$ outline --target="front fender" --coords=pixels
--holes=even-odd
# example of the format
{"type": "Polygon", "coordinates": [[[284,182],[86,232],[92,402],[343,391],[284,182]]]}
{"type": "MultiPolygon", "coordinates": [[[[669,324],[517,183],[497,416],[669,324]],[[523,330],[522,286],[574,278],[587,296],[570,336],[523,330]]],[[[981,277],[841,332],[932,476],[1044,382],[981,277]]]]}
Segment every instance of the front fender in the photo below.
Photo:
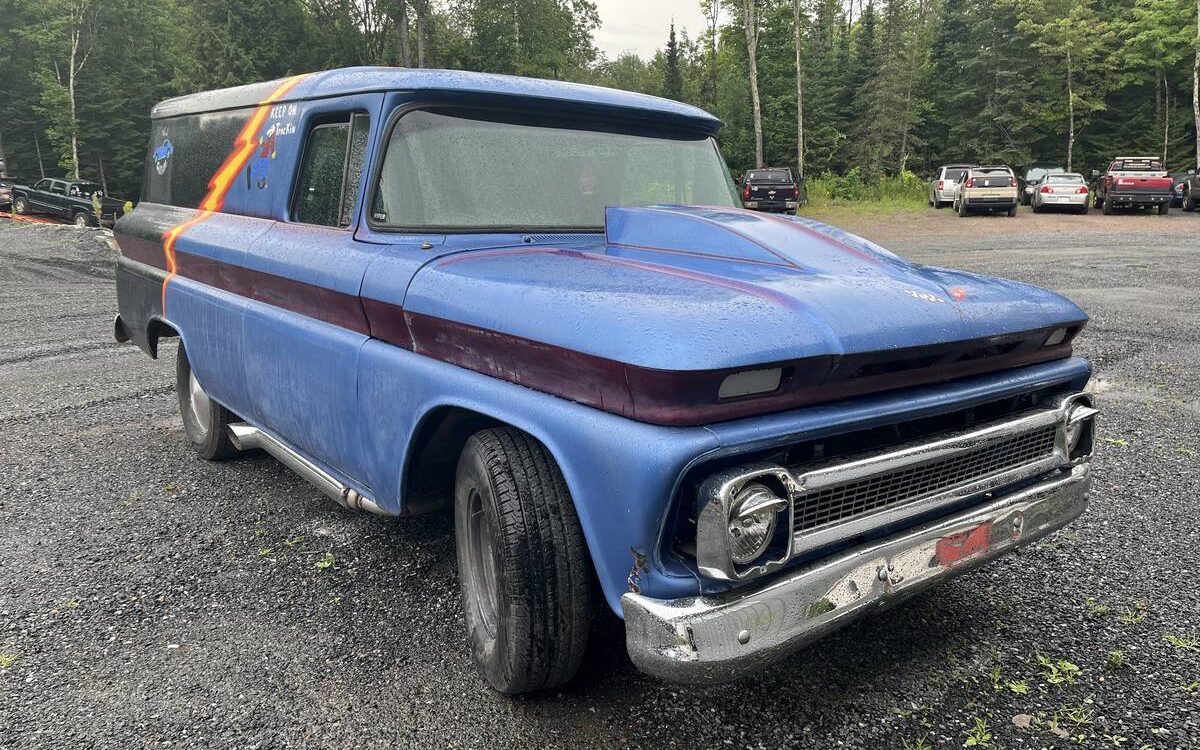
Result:
{"type": "Polygon", "coordinates": [[[540,440],[556,459],[571,493],[600,583],[610,607],[620,615],[620,597],[633,585],[646,594],[664,598],[695,595],[700,587],[694,575],[665,565],[660,557],[661,537],[676,482],[690,461],[718,447],[714,434],[704,427],[672,428],[636,422],[425,357],[372,339],[364,345],[360,360],[360,392],[364,444],[370,453],[372,483],[378,503],[390,512],[403,513],[404,466],[410,462],[407,453],[421,424],[433,411],[450,406],[470,410],[525,431],[540,440]]]}

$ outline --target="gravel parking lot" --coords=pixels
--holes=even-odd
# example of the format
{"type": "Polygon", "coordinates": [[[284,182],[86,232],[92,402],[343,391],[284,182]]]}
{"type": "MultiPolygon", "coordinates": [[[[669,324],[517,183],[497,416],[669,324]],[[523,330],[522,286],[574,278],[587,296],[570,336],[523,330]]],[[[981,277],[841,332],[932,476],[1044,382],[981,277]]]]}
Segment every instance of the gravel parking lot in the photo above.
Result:
{"type": "Polygon", "coordinates": [[[835,635],[749,681],[710,689],[684,688],[647,679],[629,665],[619,623],[603,620],[579,680],[560,692],[515,699],[494,695],[476,675],[464,641],[449,518],[386,521],[342,510],[268,457],[204,463],[186,445],[175,401],[173,344],[157,362],[111,340],[114,254],[93,230],[0,222],[0,748],[550,747],[593,748],[962,747],[973,735],[981,747],[1200,748],[1200,327],[1200,216],[1034,216],[1023,208],[1019,217],[956,218],[951,212],[839,217],[850,228],[916,260],[1018,278],[1062,291],[1093,316],[1077,347],[1095,362],[1103,415],[1092,506],[1079,522],[1043,543],[835,635]]]}

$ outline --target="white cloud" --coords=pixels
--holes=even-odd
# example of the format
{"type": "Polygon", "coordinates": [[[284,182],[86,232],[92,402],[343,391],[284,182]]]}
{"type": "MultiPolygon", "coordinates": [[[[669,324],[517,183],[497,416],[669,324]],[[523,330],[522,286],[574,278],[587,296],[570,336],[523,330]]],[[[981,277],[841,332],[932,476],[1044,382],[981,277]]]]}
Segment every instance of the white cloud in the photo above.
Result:
{"type": "Polygon", "coordinates": [[[693,39],[698,37],[705,31],[706,23],[698,0],[595,0],[602,26],[595,32],[595,44],[611,60],[625,52],[633,52],[644,58],[652,57],[655,51],[666,45],[670,25],[673,18],[678,32],[685,27],[693,39]]]}

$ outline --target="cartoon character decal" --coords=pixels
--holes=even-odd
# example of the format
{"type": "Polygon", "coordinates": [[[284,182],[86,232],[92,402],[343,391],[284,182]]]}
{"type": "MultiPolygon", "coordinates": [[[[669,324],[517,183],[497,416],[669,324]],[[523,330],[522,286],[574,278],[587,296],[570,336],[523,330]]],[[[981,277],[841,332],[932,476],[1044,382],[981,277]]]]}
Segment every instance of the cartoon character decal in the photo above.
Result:
{"type": "Polygon", "coordinates": [[[276,143],[278,132],[277,124],[273,123],[264,134],[259,137],[257,146],[248,166],[247,177],[248,186],[253,185],[260,189],[267,188],[269,169],[272,162],[276,157],[276,143]]]}
{"type": "Polygon", "coordinates": [[[164,134],[164,140],[154,151],[153,156],[155,163],[155,168],[158,175],[163,175],[169,166],[169,160],[173,153],[173,145],[169,138],[164,134]]]}

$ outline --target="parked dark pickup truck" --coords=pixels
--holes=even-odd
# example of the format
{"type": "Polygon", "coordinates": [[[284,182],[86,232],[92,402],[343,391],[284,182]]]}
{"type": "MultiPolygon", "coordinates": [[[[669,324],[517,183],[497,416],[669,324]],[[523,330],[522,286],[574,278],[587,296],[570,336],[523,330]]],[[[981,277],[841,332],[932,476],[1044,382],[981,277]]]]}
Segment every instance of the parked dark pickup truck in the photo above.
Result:
{"type": "Polygon", "coordinates": [[[1095,206],[1108,215],[1119,206],[1136,207],[1156,206],[1160,215],[1168,214],[1173,195],[1174,182],[1164,169],[1160,160],[1153,157],[1117,157],[1102,175],[1094,171],[1093,176],[1099,177],[1094,196],[1095,206]]]}
{"type": "Polygon", "coordinates": [[[741,194],[744,208],[769,212],[782,212],[793,211],[807,201],[801,179],[797,179],[790,168],[766,168],[747,171],[742,181],[741,194]]]}
{"type": "Polygon", "coordinates": [[[16,184],[12,187],[12,210],[18,214],[41,214],[71,221],[78,227],[97,226],[97,221],[93,196],[99,197],[101,209],[100,223],[111,227],[123,211],[123,202],[104,197],[98,184],[85,181],[73,181],[45,178],[31,186],[16,184]]]}

